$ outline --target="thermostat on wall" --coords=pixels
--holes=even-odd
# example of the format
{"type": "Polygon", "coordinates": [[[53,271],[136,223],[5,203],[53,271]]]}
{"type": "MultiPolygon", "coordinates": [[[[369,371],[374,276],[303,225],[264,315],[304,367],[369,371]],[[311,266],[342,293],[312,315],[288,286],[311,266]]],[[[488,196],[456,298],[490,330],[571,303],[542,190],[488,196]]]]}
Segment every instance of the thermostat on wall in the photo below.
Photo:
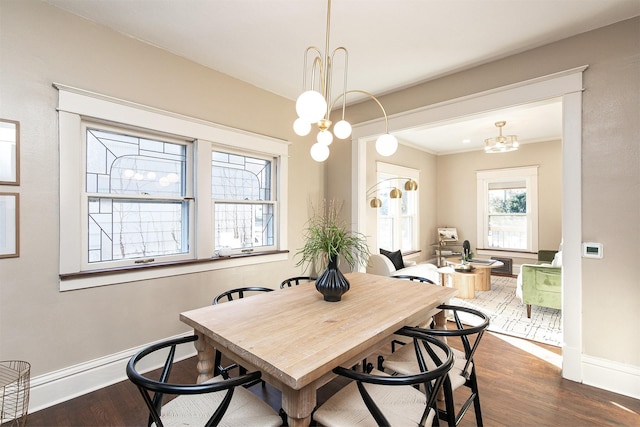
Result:
{"type": "Polygon", "coordinates": [[[582,245],[582,256],[586,258],[594,258],[603,259],[603,247],[602,243],[584,242],[582,245]]]}

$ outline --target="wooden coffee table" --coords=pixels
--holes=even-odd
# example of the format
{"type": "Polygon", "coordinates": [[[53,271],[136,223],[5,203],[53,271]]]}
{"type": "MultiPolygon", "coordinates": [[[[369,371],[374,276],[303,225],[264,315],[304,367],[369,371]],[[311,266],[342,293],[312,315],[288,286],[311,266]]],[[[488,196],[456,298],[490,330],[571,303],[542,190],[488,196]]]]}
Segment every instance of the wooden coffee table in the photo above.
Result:
{"type": "Polygon", "coordinates": [[[455,271],[450,273],[452,281],[452,287],[458,290],[457,298],[467,299],[471,299],[475,298],[475,292],[478,288],[479,284],[483,277],[479,270],[475,269],[468,272],[461,272],[455,271]]]}
{"type": "MultiPolygon", "coordinates": [[[[480,260],[477,262],[470,261],[470,263],[474,268],[473,272],[479,277],[471,279],[463,279],[466,281],[473,281],[476,291],[486,291],[491,290],[491,269],[503,266],[504,265],[501,261],[495,260],[480,260]],[[490,263],[489,261],[494,261],[490,263]]],[[[451,267],[462,262],[460,258],[447,258],[446,261],[451,267]]],[[[456,275],[464,274],[465,275],[472,274],[467,272],[461,273],[456,272],[456,275]]],[[[454,275],[452,275],[454,283],[456,280],[454,275]]]]}

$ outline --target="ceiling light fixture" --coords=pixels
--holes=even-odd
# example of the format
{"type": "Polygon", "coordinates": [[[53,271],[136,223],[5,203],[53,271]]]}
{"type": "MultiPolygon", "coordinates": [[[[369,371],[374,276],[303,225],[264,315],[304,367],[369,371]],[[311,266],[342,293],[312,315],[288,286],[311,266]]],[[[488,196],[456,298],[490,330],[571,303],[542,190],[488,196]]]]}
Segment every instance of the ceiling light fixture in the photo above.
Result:
{"type": "Polygon", "coordinates": [[[312,124],[316,124],[319,130],[316,138],[317,142],[311,147],[310,154],[315,161],[321,162],[326,160],[330,155],[329,146],[333,141],[334,134],[338,139],[346,139],[351,136],[352,128],[350,123],[345,120],[346,95],[352,93],[361,93],[375,101],[381,109],[385,119],[385,133],[378,137],[376,144],[376,151],[383,156],[390,156],[397,150],[398,142],[396,137],[388,133],[388,117],[382,105],[375,96],[368,92],[360,90],[347,90],[347,78],[348,50],[343,47],[338,47],[329,55],[330,18],[331,8],[331,0],[328,0],[326,28],[326,42],[324,54],[315,46],[308,47],[305,52],[303,74],[303,92],[298,98],[296,104],[296,111],[298,116],[293,125],[295,133],[300,136],[307,136],[311,130],[312,124]],[[344,71],[342,91],[332,103],[332,66],[337,53],[342,53],[344,60],[344,71]],[[329,117],[335,103],[342,99],[342,118],[333,127],[333,133],[329,130],[332,124],[329,117]],[[310,54],[312,58],[311,65],[308,69],[308,61],[310,54]],[[307,88],[307,74],[310,74],[310,82],[307,88]]]}
{"type": "MultiPolygon", "coordinates": [[[[391,181],[407,180],[404,184],[405,191],[415,191],[419,188],[417,182],[410,178],[398,177],[394,177],[383,180],[377,183],[369,189],[366,193],[366,197],[368,198],[374,195],[376,195],[370,199],[370,207],[375,208],[380,208],[382,205],[382,201],[378,198],[377,193],[377,188],[382,184],[391,181]]],[[[402,191],[396,187],[392,187],[389,191],[389,199],[402,199],[402,191]]],[[[386,187],[387,189],[390,187],[386,187]]]]}
{"type": "Polygon", "coordinates": [[[501,153],[513,151],[517,150],[519,147],[518,137],[515,135],[510,135],[502,136],[502,128],[506,125],[506,121],[500,121],[495,123],[495,126],[499,128],[499,136],[485,139],[484,143],[485,147],[484,148],[486,153],[501,153]]]}

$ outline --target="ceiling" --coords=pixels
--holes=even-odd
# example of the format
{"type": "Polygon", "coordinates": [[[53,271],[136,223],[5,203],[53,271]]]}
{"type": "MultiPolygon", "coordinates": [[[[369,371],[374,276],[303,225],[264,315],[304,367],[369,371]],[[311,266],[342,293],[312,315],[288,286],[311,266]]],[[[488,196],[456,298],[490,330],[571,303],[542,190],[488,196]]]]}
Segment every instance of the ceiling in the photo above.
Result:
{"type": "MultiPolygon", "coordinates": [[[[349,50],[348,88],[367,91],[379,95],[514,54],[629,18],[640,14],[640,0],[333,0],[331,4],[330,50],[343,45],[349,50]]],[[[43,0],[53,5],[120,32],[292,100],[301,92],[304,50],[311,45],[325,49],[327,2],[321,0],[43,0]]],[[[492,112],[410,131],[392,132],[402,141],[436,154],[480,149],[483,139],[497,135],[496,121],[507,120],[503,133],[518,135],[521,143],[537,142],[561,137],[561,103],[553,101],[492,112]]]]}

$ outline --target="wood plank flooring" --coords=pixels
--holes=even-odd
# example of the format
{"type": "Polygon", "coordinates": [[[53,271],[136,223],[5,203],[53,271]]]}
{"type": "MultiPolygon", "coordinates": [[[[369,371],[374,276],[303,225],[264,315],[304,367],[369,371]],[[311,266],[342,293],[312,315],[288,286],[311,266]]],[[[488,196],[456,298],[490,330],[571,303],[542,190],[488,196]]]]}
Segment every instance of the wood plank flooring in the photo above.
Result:
{"type": "MultiPolygon", "coordinates": [[[[498,334],[486,333],[476,355],[477,370],[484,423],[487,427],[500,426],[640,426],[640,400],[634,399],[563,379],[560,375],[560,368],[500,338],[498,334]]],[[[129,381],[125,381],[49,408],[30,414],[27,420],[27,426],[97,426],[146,426],[147,411],[136,388],[129,381]]],[[[196,370],[194,357],[178,364],[173,374],[176,381],[192,382],[196,370]]],[[[280,407],[280,392],[269,386],[256,385],[251,389],[276,409],[280,407]]],[[[337,380],[318,391],[318,402],[321,403],[344,384],[337,380]]],[[[516,339],[518,343],[528,344],[552,357],[561,353],[558,348],[516,339]]],[[[475,415],[472,407],[461,422],[462,427],[475,426],[475,415]]],[[[390,349],[382,348],[381,352],[386,355],[390,349]]]]}

